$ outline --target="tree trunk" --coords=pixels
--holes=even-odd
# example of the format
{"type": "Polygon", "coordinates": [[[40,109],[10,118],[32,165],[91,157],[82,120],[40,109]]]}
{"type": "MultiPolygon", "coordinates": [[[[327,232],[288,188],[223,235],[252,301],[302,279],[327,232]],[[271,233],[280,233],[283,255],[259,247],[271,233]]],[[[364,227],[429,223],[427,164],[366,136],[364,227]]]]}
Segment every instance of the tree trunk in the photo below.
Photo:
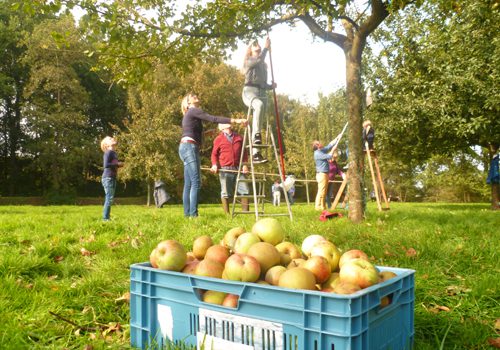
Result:
{"type": "Polygon", "coordinates": [[[147,205],[149,208],[151,201],[151,184],[149,180],[145,181],[147,182],[147,205]]]}
{"type": "Polygon", "coordinates": [[[351,49],[346,52],[346,86],[348,107],[349,125],[348,141],[349,147],[349,163],[348,171],[349,185],[348,189],[349,207],[348,217],[352,222],[357,223],[361,222],[364,218],[362,193],[363,189],[363,170],[364,156],[362,146],[362,100],[361,77],[361,52],[358,51],[360,45],[353,45],[351,49]]]}
{"type": "MultiPolygon", "coordinates": [[[[491,183],[491,206],[492,210],[499,210],[500,208],[500,188],[499,184],[495,183],[491,183]]],[[[490,167],[494,156],[498,152],[499,146],[495,144],[489,144],[489,162],[488,166],[490,167]]]]}

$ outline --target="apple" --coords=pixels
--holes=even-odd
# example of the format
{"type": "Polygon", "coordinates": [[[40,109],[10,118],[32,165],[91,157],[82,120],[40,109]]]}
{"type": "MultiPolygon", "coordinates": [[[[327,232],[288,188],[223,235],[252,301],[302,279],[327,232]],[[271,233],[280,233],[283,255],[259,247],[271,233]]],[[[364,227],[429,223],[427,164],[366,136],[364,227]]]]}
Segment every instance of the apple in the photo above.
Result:
{"type": "Polygon", "coordinates": [[[247,254],[255,258],[259,263],[261,267],[261,274],[265,274],[271,267],[280,264],[280,255],[275,246],[269,243],[265,242],[259,242],[252,245],[248,250],[247,254]]]}
{"type": "Polygon", "coordinates": [[[302,248],[302,252],[308,257],[309,257],[313,246],[320,242],[328,240],[323,236],[315,234],[312,235],[310,235],[303,240],[301,248],[302,248]]]}
{"type": "Polygon", "coordinates": [[[150,263],[153,268],[158,268],[158,266],[156,260],[157,249],[155,248],[154,248],[150,255],[150,263]]]}
{"type": "Polygon", "coordinates": [[[300,267],[296,267],[294,268],[288,269],[280,275],[278,286],[285,288],[298,289],[312,290],[316,290],[316,280],[312,272],[304,268],[300,267]]]}
{"type": "Polygon", "coordinates": [[[218,245],[214,245],[210,247],[206,251],[205,255],[205,259],[209,259],[219,261],[223,266],[228,258],[229,258],[230,254],[229,249],[224,246],[218,245]]]}
{"type": "Polygon", "coordinates": [[[207,303],[217,304],[218,305],[222,305],[226,296],[227,293],[217,291],[207,290],[203,295],[203,296],[202,300],[207,303]]]}
{"type": "Polygon", "coordinates": [[[366,288],[377,283],[379,279],[378,272],[375,267],[372,263],[363,259],[358,258],[349,261],[344,264],[340,270],[339,277],[342,282],[347,282],[358,285],[361,289],[366,288]]]}
{"type": "Polygon", "coordinates": [[[233,251],[236,253],[246,254],[251,245],[252,245],[261,241],[259,237],[255,234],[247,232],[242,234],[236,239],[236,240],[233,251]]]}
{"type": "Polygon", "coordinates": [[[224,269],[224,265],[217,261],[210,259],[204,259],[198,263],[195,269],[195,274],[199,276],[211,277],[216,278],[222,278],[222,274],[224,269]]]}
{"type": "Polygon", "coordinates": [[[311,257],[314,256],[321,256],[325,258],[329,261],[331,268],[332,273],[337,270],[341,254],[337,247],[333,243],[329,241],[322,241],[313,246],[310,252],[311,257]]]}
{"type": "Polygon", "coordinates": [[[278,244],[277,243],[276,248],[280,254],[281,257],[280,262],[281,265],[286,266],[290,263],[292,259],[302,258],[302,253],[298,247],[292,243],[290,242],[282,242],[278,244]]]}
{"type": "Polygon", "coordinates": [[[157,265],[159,269],[165,270],[176,271],[181,271],[184,267],[186,263],[187,259],[186,251],[182,244],[174,240],[166,240],[160,242],[155,249],[156,249],[156,252],[154,261],[157,265]]]}
{"type": "Polygon", "coordinates": [[[195,256],[193,252],[191,251],[186,253],[187,257],[187,259],[186,263],[188,263],[195,260],[198,260],[195,256]]]}
{"type": "Polygon", "coordinates": [[[222,303],[222,306],[230,307],[233,308],[237,308],[239,299],[239,296],[234,294],[227,294],[224,299],[222,303]]]}
{"type": "Polygon", "coordinates": [[[341,255],[339,262],[339,268],[341,268],[345,262],[346,262],[353,259],[360,258],[369,261],[369,259],[366,253],[362,251],[357,249],[353,249],[345,252],[341,255]]]}
{"type": "Polygon", "coordinates": [[[213,242],[211,237],[207,235],[203,235],[195,239],[193,243],[193,250],[192,250],[195,257],[200,260],[204,258],[207,251],[209,247],[213,246],[213,242]]]}
{"type": "Polygon", "coordinates": [[[380,305],[381,308],[388,306],[391,302],[391,300],[389,296],[384,296],[386,297],[381,298],[380,305]]]}
{"type": "Polygon", "coordinates": [[[306,260],[302,258],[295,258],[297,259],[292,259],[290,263],[287,265],[287,269],[293,268],[296,267],[300,267],[306,260]]]}
{"type": "Polygon", "coordinates": [[[269,283],[264,280],[259,280],[255,283],[259,284],[264,285],[270,285],[269,283]]]}
{"type": "Polygon", "coordinates": [[[270,243],[274,246],[283,241],[284,237],[284,231],[279,221],[273,218],[264,218],[259,220],[253,225],[252,229],[252,233],[258,235],[260,239],[264,242],[270,243]]]}
{"type": "Polygon", "coordinates": [[[233,251],[234,245],[238,236],[246,232],[246,230],[242,227],[235,227],[226,232],[226,234],[225,234],[222,242],[224,246],[232,251],[233,251]]]}
{"type": "Polygon", "coordinates": [[[328,289],[333,290],[333,289],[340,281],[338,272],[332,272],[330,276],[326,281],[322,283],[321,288],[321,290],[326,289],[328,289]]]}
{"type": "Polygon", "coordinates": [[[391,271],[381,271],[383,272],[379,272],[379,282],[383,282],[388,280],[397,276],[397,274],[391,271]]]}
{"type": "Polygon", "coordinates": [[[346,282],[340,281],[341,282],[337,283],[335,287],[333,287],[333,293],[340,294],[352,294],[362,289],[356,284],[350,282],[346,282]]]}
{"type": "Polygon", "coordinates": [[[321,256],[312,256],[300,266],[307,269],[313,273],[316,279],[316,284],[321,284],[328,280],[331,274],[331,266],[328,260],[321,256]]]}
{"type": "Polygon", "coordinates": [[[284,266],[278,265],[272,267],[266,272],[265,277],[265,281],[271,285],[273,285],[277,286],[279,282],[279,278],[283,272],[287,270],[284,266]]]}
{"type": "Polygon", "coordinates": [[[200,261],[198,260],[193,260],[188,262],[187,262],[185,266],[182,271],[183,273],[190,274],[195,274],[197,265],[198,265],[200,261]]]}
{"type": "Polygon", "coordinates": [[[245,254],[241,254],[235,253],[228,258],[225,264],[224,271],[224,279],[236,281],[249,282],[254,282],[258,280],[261,272],[261,268],[259,262],[253,257],[245,254]]]}

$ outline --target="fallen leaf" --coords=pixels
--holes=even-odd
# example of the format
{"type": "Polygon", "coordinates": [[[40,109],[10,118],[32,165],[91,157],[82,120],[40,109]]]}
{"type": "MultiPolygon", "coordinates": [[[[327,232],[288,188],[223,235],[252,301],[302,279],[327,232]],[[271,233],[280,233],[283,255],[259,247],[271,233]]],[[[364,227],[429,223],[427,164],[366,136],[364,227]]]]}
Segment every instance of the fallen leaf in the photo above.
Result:
{"type": "Polygon", "coordinates": [[[394,256],[394,254],[387,250],[385,250],[384,253],[384,255],[389,256],[394,256]]]}
{"type": "Polygon", "coordinates": [[[118,331],[122,328],[121,327],[120,323],[116,322],[118,323],[109,323],[107,328],[101,333],[104,335],[108,335],[110,333],[118,331]]]}
{"type": "Polygon", "coordinates": [[[52,276],[48,276],[47,279],[50,280],[54,280],[58,278],[58,275],[50,275],[52,276]]]}
{"type": "Polygon", "coordinates": [[[90,256],[96,253],[89,251],[86,249],[82,247],[80,250],[81,255],[84,256],[90,256]]]}
{"type": "Polygon", "coordinates": [[[416,250],[413,248],[409,248],[406,252],[406,256],[411,257],[415,257],[417,254],[416,250]]]}
{"type": "Polygon", "coordinates": [[[500,331],[500,319],[497,319],[495,322],[495,326],[494,326],[496,331],[500,331]]]}
{"type": "Polygon", "coordinates": [[[419,278],[426,280],[430,277],[429,276],[428,274],[425,274],[423,275],[419,278]]]}
{"type": "Polygon", "coordinates": [[[124,301],[128,303],[130,302],[130,292],[128,292],[124,293],[121,297],[115,299],[116,302],[124,301]]]}
{"type": "Polygon", "coordinates": [[[494,347],[495,348],[500,349],[500,338],[489,338],[488,341],[489,345],[494,347]]]}
{"type": "Polygon", "coordinates": [[[62,256],[55,256],[53,260],[54,260],[54,262],[58,263],[64,260],[64,257],[62,256]]]}
{"type": "Polygon", "coordinates": [[[139,239],[135,238],[131,240],[131,245],[134,249],[138,249],[140,245],[139,239]]]}
{"type": "Polygon", "coordinates": [[[88,344],[84,346],[83,350],[93,350],[94,348],[92,345],[88,344]]]}
{"type": "Polygon", "coordinates": [[[427,310],[433,313],[438,313],[442,311],[446,312],[450,312],[450,309],[448,307],[439,305],[435,305],[427,310]]]}
{"type": "Polygon", "coordinates": [[[454,285],[446,287],[446,293],[451,296],[452,296],[464,293],[468,293],[472,291],[470,288],[466,288],[459,286],[455,286],[454,285]]]}

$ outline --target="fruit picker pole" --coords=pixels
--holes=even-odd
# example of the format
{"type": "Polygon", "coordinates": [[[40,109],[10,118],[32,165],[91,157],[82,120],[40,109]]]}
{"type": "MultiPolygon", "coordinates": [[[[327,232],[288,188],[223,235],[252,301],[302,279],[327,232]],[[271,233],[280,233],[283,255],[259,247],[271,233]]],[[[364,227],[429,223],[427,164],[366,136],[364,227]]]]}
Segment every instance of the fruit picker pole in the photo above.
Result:
{"type": "MultiPolygon", "coordinates": [[[[339,144],[341,139],[342,139],[343,135],[345,132],[348,126],[348,122],[347,121],[341,132],[337,137],[337,140],[334,146],[339,144]]],[[[330,153],[332,156],[335,149],[335,146],[329,153],[330,153]]]]}
{"type": "MultiPolygon", "coordinates": [[[[282,140],[280,126],[280,120],[278,108],[276,91],[274,85],[275,82],[274,77],[273,65],[272,61],[271,46],[269,49],[269,56],[271,72],[271,77],[273,88],[272,87],[273,93],[274,105],[276,124],[279,149],[281,169],[282,171],[282,181],[286,180],[285,179],[285,168],[283,150],[282,140]]],[[[269,32],[268,35],[269,38],[269,32]]]]}

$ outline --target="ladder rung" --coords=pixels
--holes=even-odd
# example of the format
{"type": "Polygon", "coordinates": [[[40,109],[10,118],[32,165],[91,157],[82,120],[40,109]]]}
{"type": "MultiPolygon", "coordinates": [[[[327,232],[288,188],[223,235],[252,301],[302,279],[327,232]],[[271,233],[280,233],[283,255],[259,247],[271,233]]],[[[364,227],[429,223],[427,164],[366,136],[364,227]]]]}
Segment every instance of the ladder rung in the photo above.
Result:
{"type": "MultiPolygon", "coordinates": [[[[255,214],[255,211],[234,211],[234,214],[255,214]]],[[[258,212],[259,215],[264,215],[264,213],[262,212],[258,212]]]]}
{"type": "MultiPolygon", "coordinates": [[[[235,195],[236,198],[254,198],[254,195],[235,195]]],[[[256,198],[266,198],[266,196],[264,195],[256,195],[256,198]]]]}
{"type": "MultiPolygon", "coordinates": [[[[252,181],[251,177],[250,179],[248,178],[244,178],[246,179],[239,179],[239,182],[252,182],[252,181]]],[[[266,180],[264,179],[255,179],[255,182],[266,182],[266,180]]]]}
{"type": "Polygon", "coordinates": [[[269,213],[267,214],[263,213],[258,215],[265,216],[289,216],[289,214],[287,213],[269,213]]]}
{"type": "MultiPolygon", "coordinates": [[[[272,146],[269,144],[256,144],[251,146],[253,147],[254,148],[268,148],[272,146]]],[[[249,148],[250,146],[250,145],[247,145],[244,147],[249,148]]]]}

